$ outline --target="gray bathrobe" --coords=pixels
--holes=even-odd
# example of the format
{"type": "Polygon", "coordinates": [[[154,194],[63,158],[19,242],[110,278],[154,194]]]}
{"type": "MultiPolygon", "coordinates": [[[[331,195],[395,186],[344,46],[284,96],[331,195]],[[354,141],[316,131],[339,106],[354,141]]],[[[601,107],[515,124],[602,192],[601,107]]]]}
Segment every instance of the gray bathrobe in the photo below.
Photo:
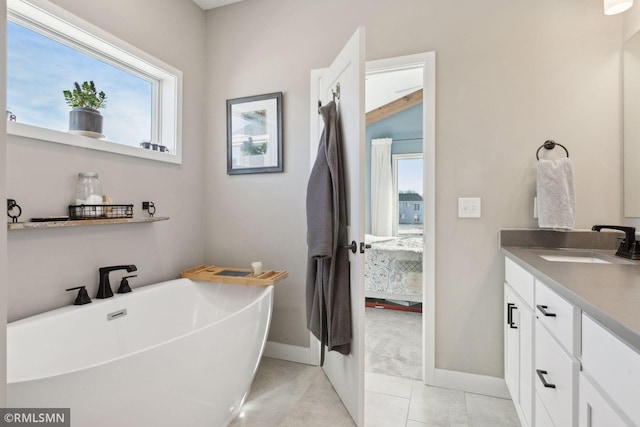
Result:
{"type": "Polygon", "coordinates": [[[349,354],[352,334],[351,320],[349,260],[348,249],[342,247],[348,244],[347,227],[348,223],[341,135],[335,101],[328,103],[320,109],[324,123],[324,130],[320,139],[317,157],[309,178],[306,203],[308,232],[307,236],[308,250],[308,259],[306,292],[307,327],[322,343],[322,362],[324,359],[324,345],[330,351],[335,350],[343,354],[349,354]]]}

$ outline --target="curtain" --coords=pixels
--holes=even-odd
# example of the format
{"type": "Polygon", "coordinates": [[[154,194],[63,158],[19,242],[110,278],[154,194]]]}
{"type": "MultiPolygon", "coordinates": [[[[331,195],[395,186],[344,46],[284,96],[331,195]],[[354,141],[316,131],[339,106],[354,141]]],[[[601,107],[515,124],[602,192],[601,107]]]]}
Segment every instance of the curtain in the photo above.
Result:
{"type": "Polygon", "coordinates": [[[374,236],[393,236],[393,200],[391,150],[392,138],[372,139],[371,170],[371,231],[374,236]]]}

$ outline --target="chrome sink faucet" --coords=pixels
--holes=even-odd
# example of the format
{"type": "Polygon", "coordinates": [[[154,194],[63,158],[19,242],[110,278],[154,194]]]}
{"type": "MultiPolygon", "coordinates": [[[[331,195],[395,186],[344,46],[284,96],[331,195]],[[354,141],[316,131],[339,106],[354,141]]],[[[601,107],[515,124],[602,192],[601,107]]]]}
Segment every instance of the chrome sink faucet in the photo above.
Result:
{"type": "Polygon", "coordinates": [[[640,260],[640,242],[635,240],[635,227],[620,226],[612,225],[594,225],[591,231],[599,231],[602,229],[611,229],[621,231],[625,233],[625,237],[621,242],[615,255],[625,258],[635,260],[640,260]]]}
{"type": "Polygon", "coordinates": [[[109,276],[109,272],[117,270],[125,270],[129,272],[137,271],[137,267],[134,265],[122,265],[118,266],[114,266],[106,267],[99,268],[99,286],[98,293],[96,298],[101,299],[108,298],[113,296],[113,292],[110,285],[109,276]]]}

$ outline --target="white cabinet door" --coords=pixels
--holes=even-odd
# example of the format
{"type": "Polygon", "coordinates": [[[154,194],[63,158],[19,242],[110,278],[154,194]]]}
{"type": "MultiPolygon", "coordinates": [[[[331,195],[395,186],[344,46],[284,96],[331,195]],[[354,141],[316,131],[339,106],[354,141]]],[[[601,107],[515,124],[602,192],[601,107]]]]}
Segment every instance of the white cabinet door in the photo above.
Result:
{"type": "Polygon", "coordinates": [[[532,425],[533,417],[534,386],[533,377],[533,348],[535,316],[529,307],[507,283],[504,289],[505,308],[504,317],[505,357],[505,380],[511,396],[522,423],[525,427],[532,425]]]}
{"type": "Polygon", "coordinates": [[[519,331],[517,325],[518,310],[517,309],[517,297],[509,286],[505,285],[504,290],[505,306],[504,321],[505,353],[505,380],[513,401],[517,407],[520,399],[519,394],[520,371],[519,373],[520,357],[519,350],[520,352],[519,331]]]}
{"type": "Polygon", "coordinates": [[[588,374],[590,380],[602,390],[631,421],[633,425],[640,425],[640,354],[616,337],[602,326],[587,315],[582,315],[582,365],[584,372],[588,374]]]}
{"type": "Polygon", "coordinates": [[[595,388],[582,372],[579,379],[579,427],[620,427],[631,426],[631,423],[626,423],[599,392],[595,388]]]}

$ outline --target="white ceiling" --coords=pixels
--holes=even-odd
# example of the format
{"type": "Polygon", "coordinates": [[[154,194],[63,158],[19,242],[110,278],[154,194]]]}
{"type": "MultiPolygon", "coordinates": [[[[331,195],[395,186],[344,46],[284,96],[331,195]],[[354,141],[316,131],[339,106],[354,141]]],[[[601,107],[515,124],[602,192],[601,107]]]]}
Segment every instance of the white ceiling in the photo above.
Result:
{"type": "Polygon", "coordinates": [[[224,6],[229,4],[236,3],[243,0],[192,0],[200,7],[205,10],[212,9],[218,7],[224,6]]]}
{"type": "Polygon", "coordinates": [[[423,88],[423,70],[421,67],[400,70],[396,70],[367,74],[365,84],[365,111],[367,112],[410,94],[423,88]]]}

